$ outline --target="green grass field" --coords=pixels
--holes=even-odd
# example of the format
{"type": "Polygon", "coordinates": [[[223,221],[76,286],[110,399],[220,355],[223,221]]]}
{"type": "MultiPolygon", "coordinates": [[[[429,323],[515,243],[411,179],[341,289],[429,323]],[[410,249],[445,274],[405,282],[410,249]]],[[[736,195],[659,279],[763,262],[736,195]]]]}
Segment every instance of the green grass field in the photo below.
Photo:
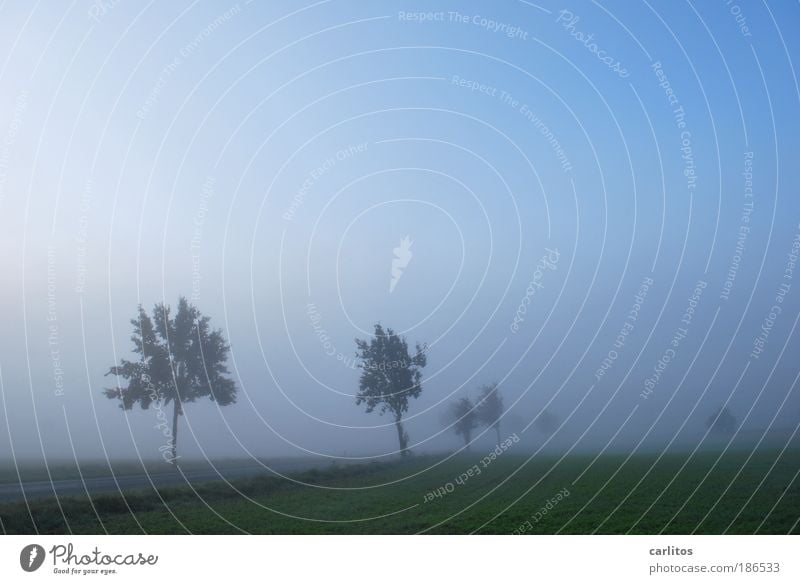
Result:
{"type": "Polygon", "coordinates": [[[800,451],[794,449],[779,456],[778,452],[759,452],[746,464],[747,453],[728,453],[714,466],[719,453],[665,455],[648,474],[658,455],[635,455],[623,465],[625,456],[605,455],[595,461],[593,456],[571,456],[564,459],[538,457],[525,465],[526,457],[505,453],[483,468],[480,461],[484,454],[464,455],[447,460],[419,455],[404,462],[342,466],[302,473],[293,477],[307,485],[271,476],[233,481],[235,489],[221,483],[207,483],[195,488],[181,487],[88,497],[61,498],[60,506],[52,499],[0,505],[0,520],[4,533],[94,534],[179,533],[377,534],[446,533],[645,533],[799,533],[800,487],[795,479],[800,466],[800,451]],[[476,463],[481,472],[464,475],[476,463]],[[442,496],[430,495],[438,489],[442,496]]]}
{"type": "MultiPolygon", "coordinates": [[[[61,460],[51,461],[46,468],[40,461],[26,460],[19,460],[16,466],[9,464],[0,466],[0,484],[22,481],[54,481],[85,478],[108,477],[112,470],[114,475],[120,477],[145,473],[155,474],[171,472],[171,466],[160,459],[139,461],[135,460],[117,460],[110,463],[99,460],[82,461],[79,468],[73,460],[61,460]]],[[[185,471],[207,471],[222,470],[254,464],[252,459],[217,459],[212,466],[208,461],[196,460],[182,461],[181,468],[185,471]]],[[[298,457],[264,459],[263,462],[273,466],[284,467],[308,460],[298,457]]]]}

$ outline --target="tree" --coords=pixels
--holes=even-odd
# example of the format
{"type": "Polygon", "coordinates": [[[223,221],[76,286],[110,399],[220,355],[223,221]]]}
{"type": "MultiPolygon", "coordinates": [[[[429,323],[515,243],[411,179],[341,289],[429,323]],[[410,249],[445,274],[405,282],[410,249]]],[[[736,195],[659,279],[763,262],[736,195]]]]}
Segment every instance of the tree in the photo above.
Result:
{"type": "Polygon", "coordinates": [[[498,445],[501,441],[500,428],[501,422],[501,418],[504,412],[504,406],[501,394],[500,395],[497,383],[483,386],[480,390],[477,406],[477,417],[478,421],[487,427],[493,427],[496,432],[498,445]]]}
{"type": "Polygon", "coordinates": [[[226,361],[230,348],[220,330],[211,330],[209,324],[210,319],[181,297],[178,304],[177,314],[173,317],[169,306],[162,303],[154,306],[152,319],[141,305],[138,310],[138,317],[131,320],[134,329],[131,339],[134,345],[133,352],[139,356],[136,360],[122,360],[119,365],[112,366],[107,374],[127,380],[127,387],[119,386],[104,391],[107,398],[120,400],[120,408],[130,410],[137,404],[146,411],[152,405],[159,410],[173,403],[171,435],[165,417],[163,432],[171,441],[171,462],[177,464],[177,441],[178,419],[184,412],[184,405],[206,397],[224,406],[236,402],[236,385],[228,376],[226,361]]]}
{"type": "Polygon", "coordinates": [[[736,419],[727,407],[721,407],[713,414],[707,418],[706,425],[712,433],[721,434],[733,434],[736,428],[737,423],[736,419]]]}
{"type": "Polygon", "coordinates": [[[401,456],[407,456],[409,437],[402,424],[402,417],[408,409],[409,399],[418,397],[421,393],[422,368],[427,365],[426,346],[416,345],[416,353],[411,357],[405,338],[399,336],[390,328],[384,330],[380,324],[375,324],[373,338],[369,340],[356,339],[358,366],[361,370],[358,392],[356,396],[356,405],[366,403],[366,412],[370,413],[378,408],[381,415],[388,412],[393,416],[400,446],[401,456]]]}
{"type": "Polygon", "coordinates": [[[476,406],[469,397],[462,397],[451,404],[446,415],[443,420],[444,425],[452,428],[454,432],[462,437],[468,450],[471,442],[472,433],[479,425],[479,421],[476,406]]]}

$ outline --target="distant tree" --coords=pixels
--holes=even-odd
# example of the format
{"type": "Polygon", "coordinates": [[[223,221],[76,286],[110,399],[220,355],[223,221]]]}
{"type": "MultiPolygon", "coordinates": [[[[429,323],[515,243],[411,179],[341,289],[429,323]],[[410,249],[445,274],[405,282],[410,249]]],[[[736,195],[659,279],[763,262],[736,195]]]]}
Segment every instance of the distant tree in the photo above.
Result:
{"type": "Polygon", "coordinates": [[[390,327],[384,330],[380,324],[375,324],[373,338],[366,340],[356,339],[358,366],[361,370],[358,393],[356,395],[356,405],[366,403],[366,412],[370,413],[378,407],[381,415],[388,412],[393,416],[400,446],[401,456],[407,456],[409,437],[402,424],[403,415],[408,411],[409,398],[417,398],[421,393],[422,368],[427,365],[426,346],[416,345],[416,352],[413,356],[409,354],[406,339],[396,334],[390,327]]]}
{"type": "Polygon", "coordinates": [[[727,407],[721,407],[713,414],[707,418],[706,425],[712,433],[729,435],[734,433],[736,428],[737,423],[736,419],[727,407]]]}
{"type": "Polygon", "coordinates": [[[536,418],[533,425],[536,429],[543,434],[547,435],[551,435],[559,428],[559,420],[556,415],[545,409],[536,418]]]}
{"type": "Polygon", "coordinates": [[[497,444],[501,442],[500,428],[501,422],[501,418],[504,412],[504,406],[502,397],[500,394],[497,382],[491,384],[482,386],[479,391],[479,395],[477,403],[477,415],[479,422],[487,427],[493,427],[497,435],[497,444]]]}
{"type": "Polygon", "coordinates": [[[223,406],[236,402],[236,387],[234,381],[228,377],[226,362],[230,348],[220,330],[210,330],[208,318],[181,296],[176,313],[173,317],[170,307],[162,303],[154,306],[152,319],[140,305],[137,318],[130,320],[133,327],[133,352],[139,356],[136,360],[122,360],[119,365],[112,366],[107,374],[126,380],[128,385],[106,389],[104,393],[109,399],[119,399],[121,409],[130,410],[136,403],[146,410],[152,405],[160,410],[162,406],[173,405],[171,435],[165,417],[162,430],[171,441],[171,462],[177,464],[177,440],[178,420],[186,404],[207,397],[223,406]]]}
{"type": "Polygon", "coordinates": [[[469,397],[463,397],[450,404],[446,425],[454,430],[454,432],[462,437],[468,450],[471,442],[472,433],[480,424],[476,407],[469,397]]]}

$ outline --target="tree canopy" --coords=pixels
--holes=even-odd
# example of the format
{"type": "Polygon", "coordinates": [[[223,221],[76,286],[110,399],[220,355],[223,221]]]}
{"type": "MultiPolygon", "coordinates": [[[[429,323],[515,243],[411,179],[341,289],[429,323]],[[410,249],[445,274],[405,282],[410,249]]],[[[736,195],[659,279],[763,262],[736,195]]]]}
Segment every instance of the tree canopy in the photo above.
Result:
{"type": "Polygon", "coordinates": [[[467,448],[470,446],[473,431],[479,426],[479,420],[477,410],[470,397],[463,397],[450,404],[450,418],[452,422],[452,427],[455,433],[461,436],[464,441],[467,448]]]}
{"type": "Polygon", "coordinates": [[[496,382],[491,384],[482,386],[479,391],[479,395],[477,403],[477,415],[478,421],[487,427],[493,427],[497,435],[497,442],[500,443],[501,439],[500,434],[501,418],[504,412],[504,403],[496,382]]]}
{"type": "Polygon", "coordinates": [[[174,317],[170,307],[162,303],[155,305],[151,318],[141,305],[138,310],[138,316],[130,321],[133,326],[133,352],[139,357],[133,360],[122,359],[119,365],[111,366],[108,374],[127,381],[126,387],[120,384],[103,392],[109,399],[119,399],[121,409],[130,410],[137,404],[143,409],[173,405],[173,426],[170,434],[166,425],[162,432],[171,439],[171,453],[173,461],[177,459],[177,421],[185,405],[206,397],[224,406],[236,402],[236,384],[229,378],[226,363],[230,348],[221,331],[210,329],[210,318],[202,314],[182,296],[174,317]]]}
{"type": "Polygon", "coordinates": [[[366,340],[356,339],[357,350],[356,355],[361,372],[356,400],[357,405],[366,404],[366,412],[370,413],[377,409],[381,415],[388,412],[393,416],[398,435],[401,454],[405,456],[408,452],[408,444],[409,438],[402,425],[402,417],[408,411],[409,399],[418,397],[422,390],[422,369],[427,365],[426,346],[417,344],[414,355],[409,354],[407,341],[389,328],[385,329],[379,324],[375,324],[373,338],[366,340]]]}

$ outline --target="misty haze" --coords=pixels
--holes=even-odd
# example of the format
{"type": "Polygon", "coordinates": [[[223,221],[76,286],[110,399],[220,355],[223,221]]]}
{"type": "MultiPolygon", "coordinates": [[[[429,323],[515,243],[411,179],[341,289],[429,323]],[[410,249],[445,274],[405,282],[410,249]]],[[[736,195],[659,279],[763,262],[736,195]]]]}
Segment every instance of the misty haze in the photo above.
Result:
{"type": "Polygon", "coordinates": [[[135,3],[4,4],[0,9],[0,513],[2,533],[800,533],[800,510],[800,340],[800,198],[796,159],[800,151],[797,4],[704,3],[579,2],[570,8],[550,2],[346,2],[135,3]]]}

